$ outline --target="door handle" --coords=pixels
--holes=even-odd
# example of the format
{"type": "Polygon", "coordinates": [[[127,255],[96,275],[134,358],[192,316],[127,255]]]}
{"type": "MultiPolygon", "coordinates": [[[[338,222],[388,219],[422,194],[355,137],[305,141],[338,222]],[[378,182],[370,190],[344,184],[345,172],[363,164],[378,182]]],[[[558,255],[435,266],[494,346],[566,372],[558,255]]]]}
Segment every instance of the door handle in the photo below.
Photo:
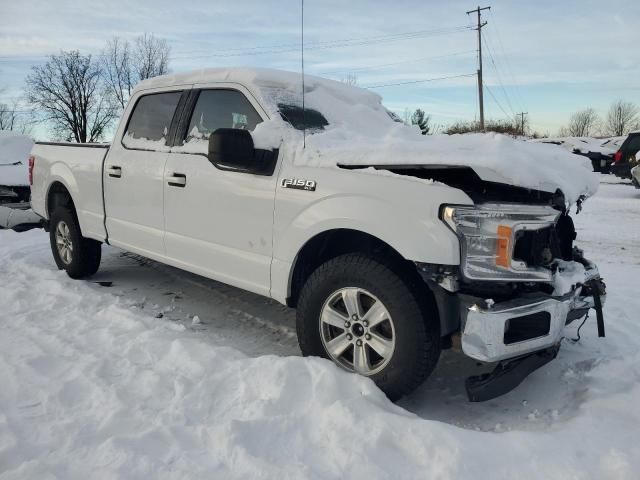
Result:
{"type": "Polygon", "coordinates": [[[169,186],[180,187],[185,187],[186,185],[186,175],[181,173],[173,173],[172,175],[167,177],[167,181],[169,186]]]}
{"type": "Polygon", "coordinates": [[[120,178],[122,174],[122,170],[121,167],[117,166],[110,166],[106,168],[106,171],[110,178],[111,177],[116,178],[120,178]]]}

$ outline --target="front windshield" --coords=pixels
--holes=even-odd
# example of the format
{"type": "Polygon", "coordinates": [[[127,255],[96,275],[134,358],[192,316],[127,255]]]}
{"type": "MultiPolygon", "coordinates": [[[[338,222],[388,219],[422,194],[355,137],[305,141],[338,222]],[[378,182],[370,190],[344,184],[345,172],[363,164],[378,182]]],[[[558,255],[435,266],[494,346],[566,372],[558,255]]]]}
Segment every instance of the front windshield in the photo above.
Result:
{"type": "Polygon", "coordinates": [[[305,108],[304,110],[299,106],[280,103],[278,105],[278,111],[283,119],[285,121],[298,130],[323,130],[329,123],[323,115],[323,114],[314,109],[305,108]]]}

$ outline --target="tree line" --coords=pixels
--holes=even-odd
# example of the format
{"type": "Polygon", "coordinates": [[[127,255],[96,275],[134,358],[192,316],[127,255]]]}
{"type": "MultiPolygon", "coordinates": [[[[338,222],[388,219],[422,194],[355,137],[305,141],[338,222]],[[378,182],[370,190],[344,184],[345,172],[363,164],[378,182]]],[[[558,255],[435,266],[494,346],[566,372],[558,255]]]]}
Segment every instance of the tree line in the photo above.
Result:
{"type": "Polygon", "coordinates": [[[631,102],[620,100],[612,102],[604,118],[600,118],[596,111],[592,108],[588,108],[574,113],[570,116],[568,124],[560,129],[559,136],[569,136],[582,137],[598,135],[619,136],[627,135],[631,131],[640,128],[640,110],[638,106],[631,102]]]}
{"type": "MultiPolygon", "coordinates": [[[[573,113],[570,117],[568,124],[559,130],[558,136],[563,137],[572,136],[577,137],[600,136],[623,136],[634,130],[640,129],[640,108],[634,103],[622,100],[616,100],[610,106],[605,116],[601,118],[593,108],[589,108],[573,113]]],[[[404,114],[404,123],[418,126],[423,135],[436,133],[455,134],[461,134],[481,131],[479,121],[458,121],[447,126],[437,125],[433,123],[431,115],[426,114],[423,110],[418,108],[413,113],[407,108],[404,114]]],[[[537,132],[531,132],[527,120],[521,121],[517,119],[511,119],[497,120],[489,119],[485,121],[485,127],[484,131],[500,133],[517,136],[526,135],[536,138],[543,136],[537,132]]]]}
{"type": "Polygon", "coordinates": [[[43,65],[33,66],[26,79],[25,96],[29,109],[24,111],[16,100],[13,104],[0,103],[0,130],[15,130],[27,133],[36,121],[46,121],[56,138],[81,143],[100,141],[124,109],[135,85],[140,81],[169,72],[170,47],[165,40],[146,33],[131,41],[117,37],[110,39],[99,55],[83,54],[76,50],[62,51],[56,55],[51,55],[43,65]]]}

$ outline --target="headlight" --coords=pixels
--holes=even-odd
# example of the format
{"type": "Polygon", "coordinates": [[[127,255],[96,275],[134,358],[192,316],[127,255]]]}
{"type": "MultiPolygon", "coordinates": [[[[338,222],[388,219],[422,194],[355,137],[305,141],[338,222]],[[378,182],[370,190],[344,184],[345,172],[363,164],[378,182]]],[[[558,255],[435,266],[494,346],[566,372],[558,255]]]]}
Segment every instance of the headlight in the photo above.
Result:
{"type": "Polygon", "coordinates": [[[546,228],[555,224],[560,213],[552,207],[508,204],[483,204],[474,206],[444,206],[442,210],[442,218],[460,238],[461,248],[461,269],[464,277],[473,280],[512,281],[538,281],[547,282],[552,280],[552,273],[549,269],[538,267],[529,267],[525,262],[513,260],[513,251],[516,240],[521,232],[546,228]]]}

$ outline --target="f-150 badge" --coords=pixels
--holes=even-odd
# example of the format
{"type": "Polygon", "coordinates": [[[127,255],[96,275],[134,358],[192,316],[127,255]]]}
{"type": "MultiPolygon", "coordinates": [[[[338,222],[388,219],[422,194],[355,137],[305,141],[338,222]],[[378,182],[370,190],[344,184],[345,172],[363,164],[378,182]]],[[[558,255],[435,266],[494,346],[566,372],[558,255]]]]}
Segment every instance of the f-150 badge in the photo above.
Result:
{"type": "Polygon", "coordinates": [[[281,186],[284,188],[299,189],[297,190],[316,191],[316,181],[313,180],[297,179],[296,178],[290,179],[285,178],[281,180],[281,186]]]}

